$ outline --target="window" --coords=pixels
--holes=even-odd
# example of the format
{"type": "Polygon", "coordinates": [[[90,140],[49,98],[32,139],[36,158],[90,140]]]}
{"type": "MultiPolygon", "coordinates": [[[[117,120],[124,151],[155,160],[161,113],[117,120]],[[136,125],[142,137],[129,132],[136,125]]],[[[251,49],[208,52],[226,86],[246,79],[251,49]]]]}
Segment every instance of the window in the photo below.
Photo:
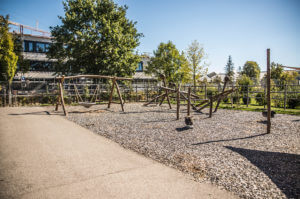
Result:
{"type": "Polygon", "coordinates": [[[139,62],[138,67],[136,71],[141,72],[143,71],[143,62],[141,62],[143,61],[139,62]]]}
{"type": "Polygon", "coordinates": [[[54,69],[52,62],[35,61],[31,61],[30,64],[30,70],[33,71],[53,71],[54,69]]]}
{"type": "Polygon", "coordinates": [[[49,52],[48,51],[50,45],[47,43],[45,43],[45,52],[49,52]]]}
{"type": "Polygon", "coordinates": [[[33,52],[34,50],[33,46],[33,42],[28,42],[28,52],[33,52]]]}
{"type": "Polygon", "coordinates": [[[36,52],[45,52],[45,44],[43,43],[36,43],[36,52]]]}

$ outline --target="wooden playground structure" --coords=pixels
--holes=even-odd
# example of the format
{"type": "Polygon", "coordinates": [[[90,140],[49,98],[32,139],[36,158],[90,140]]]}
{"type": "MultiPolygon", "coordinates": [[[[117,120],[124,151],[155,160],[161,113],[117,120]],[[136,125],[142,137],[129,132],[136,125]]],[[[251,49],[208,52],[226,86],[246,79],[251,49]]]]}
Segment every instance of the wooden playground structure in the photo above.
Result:
{"type": "MultiPolygon", "coordinates": [[[[112,101],[113,94],[115,87],[119,98],[122,111],[124,112],[124,100],[123,100],[117,80],[126,80],[131,81],[132,79],[133,78],[117,77],[110,76],[96,75],[78,75],[76,76],[66,76],[58,77],[57,79],[59,82],[59,95],[57,99],[55,111],[57,111],[60,104],[62,106],[64,113],[66,117],[68,114],[65,104],[64,99],[63,84],[66,79],[90,78],[99,79],[105,79],[112,80],[112,84],[109,97],[108,108],[110,108],[112,101]]],[[[91,107],[91,106],[96,104],[95,102],[87,101],[83,101],[79,93],[77,88],[75,84],[74,86],[77,100],[79,105],[81,105],[87,108],[91,107]]],[[[95,92],[97,92],[99,88],[98,85],[94,92],[92,99],[93,100],[97,93],[95,92]]]]}
{"type": "MultiPolygon", "coordinates": [[[[209,106],[209,118],[212,118],[213,113],[217,112],[220,103],[223,99],[237,90],[233,88],[226,91],[226,86],[229,82],[229,78],[227,77],[224,78],[224,85],[221,93],[210,97],[209,99],[203,99],[200,103],[196,104],[195,101],[201,100],[200,96],[196,94],[191,92],[191,87],[188,88],[188,92],[180,90],[181,86],[179,83],[177,85],[173,85],[173,88],[167,87],[165,75],[160,75],[160,79],[162,80],[163,86],[160,86],[160,90],[162,91],[162,94],[159,94],[147,103],[143,105],[146,106],[154,102],[157,104],[158,100],[160,100],[159,105],[160,107],[166,99],[170,109],[172,109],[170,99],[170,95],[176,94],[176,103],[177,107],[176,114],[176,119],[179,120],[180,116],[180,103],[182,100],[187,101],[187,115],[185,119],[187,125],[192,125],[191,116],[191,106],[194,111],[201,112],[205,108],[209,106]],[[217,102],[214,112],[213,109],[213,103],[217,102]]],[[[66,76],[58,77],[57,79],[59,82],[59,96],[58,96],[55,110],[57,111],[59,105],[62,105],[63,110],[66,117],[68,114],[65,104],[64,100],[63,87],[64,80],[69,79],[87,78],[104,79],[112,80],[112,84],[109,97],[108,108],[110,108],[112,101],[113,92],[116,87],[117,93],[119,98],[122,111],[124,112],[124,103],[117,80],[126,80],[130,81],[133,78],[118,77],[98,75],[78,75],[76,76],[66,76]]],[[[271,129],[271,107],[270,86],[270,49],[267,49],[267,96],[266,94],[267,102],[267,111],[263,114],[267,116],[267,133],[270,133],[271,129]]],[[[84,102],[79,94],[78,89],[74,86],[78,103],[84,107],[88,108],[96,103],[84,101],[84,102]]],[[[97,87],[94,92],[93,100],[96,93],[99,88],[97,87]]]]}

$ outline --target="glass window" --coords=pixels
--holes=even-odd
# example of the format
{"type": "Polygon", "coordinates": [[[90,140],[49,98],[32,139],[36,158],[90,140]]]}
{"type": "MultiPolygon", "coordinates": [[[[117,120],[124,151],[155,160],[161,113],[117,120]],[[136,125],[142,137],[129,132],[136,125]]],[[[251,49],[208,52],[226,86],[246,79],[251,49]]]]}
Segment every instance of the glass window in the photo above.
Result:
{"type": "Polygon", "coordinates": [[[45,46],[45,52],[49,52],[48,51],[50,44],[46,43],[45,46]]]}
{"type": "Polygon", "coordinates": [[[138,67],[136,71],[143,71],[143,62],[139,62],[138,67]]]}
{"type": "Polygon", "coordinates": [[[45,52],[45,44],[43,43],[36,43],[36,52],[45,52]]]}
{"type": "Polygon", "coordinates": [[[28,42],[28,52],[33,52],[34,51],[33,46],[33,42],[28,42]]]}

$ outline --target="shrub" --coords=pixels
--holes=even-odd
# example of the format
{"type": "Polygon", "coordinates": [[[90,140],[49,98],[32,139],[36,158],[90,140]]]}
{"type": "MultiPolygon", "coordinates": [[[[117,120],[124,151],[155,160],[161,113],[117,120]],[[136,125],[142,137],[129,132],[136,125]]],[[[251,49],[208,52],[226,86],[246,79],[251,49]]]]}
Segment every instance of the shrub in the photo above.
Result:
{"type": "Polygon", "coordinates": [[[224,103],[228,103],[229,100],[228,97],[225,97],[223,100],[224,103]]]}
{"type": "Polygon", "coordinates": [[[296,95],[298,96],[291,96],[291,98],[287,100],[288,109],[289,108],[293,109],[295,108],[299,106],[300,106],[300,94],[296,95]]]}
{"type": "MultiPolygon", "coordinates": [[[[243,97],[243,102],[246,106],[247,102],[247,97],[243,97]]],[[[251,98],[249,96],[248,98],[248,104],[252,103],[251,102],[251,98]]]]}
{"type": "Polygon", "coordinates": [[[239,101],[240,99],[241,98],[236,95],[235,94],[232,98],[233,104],[237,104],[239,101]]]}
{"type": "Polygon", "coordinates": [[[257,93],[255,99],[256,101],[260,106],[265,105],[266,105],[266,100],[264,94],[265,93],[257,93]]]}

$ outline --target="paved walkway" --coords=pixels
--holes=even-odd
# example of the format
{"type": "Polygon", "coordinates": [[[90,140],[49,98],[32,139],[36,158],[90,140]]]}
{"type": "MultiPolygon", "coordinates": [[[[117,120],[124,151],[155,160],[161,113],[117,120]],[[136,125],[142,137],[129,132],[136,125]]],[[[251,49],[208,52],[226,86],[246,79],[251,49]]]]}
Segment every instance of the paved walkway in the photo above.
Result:
{"type": "Polygon", "coordinates": [[[42,107],[0,108],[0,198],[61,198],[167,198],[234,198],[234,196],[209,184],[195,182],[189,177],[178,171],[151,160],[131,151],[126,150],[115,143],[75,124],[58,115],[49,115],[42,107]]]}

